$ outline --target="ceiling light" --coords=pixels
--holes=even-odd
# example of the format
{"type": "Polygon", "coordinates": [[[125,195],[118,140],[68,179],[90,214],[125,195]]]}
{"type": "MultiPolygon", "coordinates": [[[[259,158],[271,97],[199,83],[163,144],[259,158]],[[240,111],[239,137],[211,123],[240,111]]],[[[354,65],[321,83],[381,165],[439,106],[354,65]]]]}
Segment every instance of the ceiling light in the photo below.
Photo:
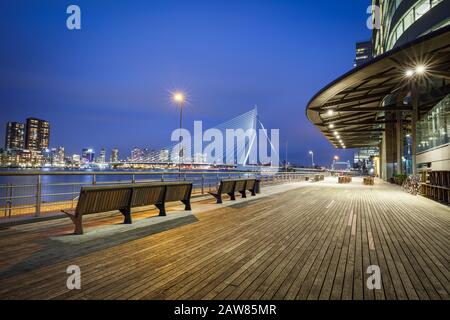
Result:
{"type": "Polygon", "coordinates": [[[405,74],[407,77],[412,77],[414,74],[414,70],[410,69],[406,71],[405,74]]]}

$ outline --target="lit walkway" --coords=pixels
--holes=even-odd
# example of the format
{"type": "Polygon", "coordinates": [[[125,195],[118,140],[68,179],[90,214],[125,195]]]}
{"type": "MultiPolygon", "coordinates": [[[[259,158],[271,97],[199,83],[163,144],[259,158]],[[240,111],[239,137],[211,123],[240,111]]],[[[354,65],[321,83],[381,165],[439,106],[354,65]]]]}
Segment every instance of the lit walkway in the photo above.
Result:
{"type": "MultiPolygon", "coordinates": [[[[0,231],[0,298],[117,299],[393,299],[450,299],[450,212],[449,208],[420,197],[415,197],[403,192],[397,187],[379,182],[373,187],[363,186],[359,178],[349,185],[338,185],[333,178],[324,182],[295,184],[296,188],[274,196],[254,198],[245,202],[238,200],[234,206],[225,207],[212,205],[213,199],[193,206],[195,215],[174,220],[166,226],[142,228],[94,238],[89,241],[59,241],[72,227],[66,219],[20,226],[0,231]],[[69,291],[66,287],[66,267],[72,264],[80,265],[82,274],[81,290],[69,291]],[[366,268],[371,265],[377,265],[381,268],[382,290],[369,290],[366,285],[366,268]]],[[[101,230],[111,224],[111,220],[121,221],[121,216],[108,214],[87,221],[101,230]]]]}

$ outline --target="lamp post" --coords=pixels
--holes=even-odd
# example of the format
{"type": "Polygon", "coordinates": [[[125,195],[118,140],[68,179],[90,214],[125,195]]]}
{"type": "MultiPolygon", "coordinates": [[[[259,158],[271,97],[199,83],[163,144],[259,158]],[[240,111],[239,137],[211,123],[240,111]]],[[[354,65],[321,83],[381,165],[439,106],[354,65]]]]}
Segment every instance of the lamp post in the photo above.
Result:
{"type": "Polygon", "coordinates": [[[309,151],[310,156],[311,154],[312,162],[312,168],[316,167],[315,166],[314,161],[314,152],[313,151],[309,151]]]}
{"type": "Polygon", "coordinates": [[[288,142],[286,139],[285,144],[285,172],[289,171],[288,170],[288,142]]]}
{"type": "Polygon", "coordinates": [[[405,76],[409,78],[409,88],[411,95],[412,110],[411,119],[411,156],[412,174],[415,175],[417,174],[417,164],[416,160],[417,148],[417,123],[419,119],[419,96],[418,92],[419,82],[422,76],[427,72],[427,66],[420,64],[413,69],[409,69],[405,72],[405,76]]]}
{"type": "Polygon", "coordinates": [[[336,155],[333,157],[332,170],[335,170],[335,165],[338,160],[339,160],[339,156],[336,155]]]}
{"type": "MultiPolygon", "coordinates": [[[[184,94],[180,92],[177,92],[173,94],[173,101],[179,106],[180,110],[180,123],[179,128],[180,130],[179,135],[180,133],[179,139],[180,145],[181,147],[181,137],[182,121],[183,107],[185,99],[184,94]]],[[[183,149],[182,146],[179,152],[179,172],[181,172],[181,164],[182,166],[181,160],[183,156],[183,149]]]]}

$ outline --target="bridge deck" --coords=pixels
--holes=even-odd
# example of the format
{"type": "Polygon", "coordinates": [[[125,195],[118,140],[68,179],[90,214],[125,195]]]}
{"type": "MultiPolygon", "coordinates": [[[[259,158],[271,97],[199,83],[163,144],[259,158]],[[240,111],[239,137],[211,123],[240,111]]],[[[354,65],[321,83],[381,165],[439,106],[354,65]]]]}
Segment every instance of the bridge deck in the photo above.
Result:
{"type": "MultiPolygon", "coordinates": [[[[348,185],[337,185],[335,181],[305,184],[300,188],[276,195],[244,202],[240,200],[232,207],[214,206],[214,210],[195,214],[195,220],[182,222],[145,233],[138,230],[102,236],[88,240],[74,240],[69,236],[60,236],[73,228],[67,219],[13,227],[0,231],[0,298],[117,299],[372,299],[450,299],[450,209],[430,200],[409,195],[394,186],[379,182],[373,187],[363,186],[358,178],[353,183],[348,185]],[[66,267],[73,264],[81,266],[81,290],[69,291],[66,287],[66,267]],[[368,290],[366,269],[371,265],[377,265],[381,268],[382,286],[380,290],[368,290]]],[[[121,222],[121,216],[109,214],[90,218],[88,225],[103,229],[113,221],[121,222]]],[[[194,204],[194,211],[206,203],[194,204]]],[[[142,217],[148,216],[152,212],[145,212],[142,217]]]]}

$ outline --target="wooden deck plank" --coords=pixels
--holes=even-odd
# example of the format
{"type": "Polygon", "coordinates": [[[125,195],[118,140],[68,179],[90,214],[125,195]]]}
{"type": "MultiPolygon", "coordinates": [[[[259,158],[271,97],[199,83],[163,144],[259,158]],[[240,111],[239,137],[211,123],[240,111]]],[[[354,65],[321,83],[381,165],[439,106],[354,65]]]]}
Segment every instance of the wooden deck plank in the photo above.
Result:
{"type": "MultiPolygon", "coordinates": [[[[148,235],[136,235],[124,233],[117,237],[67,246],[60,242],[48,239],[71,232],[72,226],[65,218],[0,229],[0,239],[4,245],[0,247],[0,299],[9,299],[232,299],[450,299],[450,209],[427,199],[406,194],[400,188],[379,182],[375,186],[365,187],[356,178],[352,184],[339,185],[333,181],[307,184],[301,188],[265,198],[254,197],[250,202],[238,202],[232,207],[215,206],[212,211],[196,214],[197,222],[183,225],[148,235]],[[67,265],[78,264],[82,271],[82,290],[69,291],[65,286],[67,265]],[[368,265],[379,265],[382,273],[382,290],[369,290],[366,285],[368,265]]],[[[88,225],[98,228],[123,220],[119,214],[107,213],[87,219],[88,225]]],[[[136,215],[137,219],[144,219],[155,214],[154,210],[147,210],[136,215]]],[[[214,200],[207,200],[196,205],[204,205],[214,200]]]]}

